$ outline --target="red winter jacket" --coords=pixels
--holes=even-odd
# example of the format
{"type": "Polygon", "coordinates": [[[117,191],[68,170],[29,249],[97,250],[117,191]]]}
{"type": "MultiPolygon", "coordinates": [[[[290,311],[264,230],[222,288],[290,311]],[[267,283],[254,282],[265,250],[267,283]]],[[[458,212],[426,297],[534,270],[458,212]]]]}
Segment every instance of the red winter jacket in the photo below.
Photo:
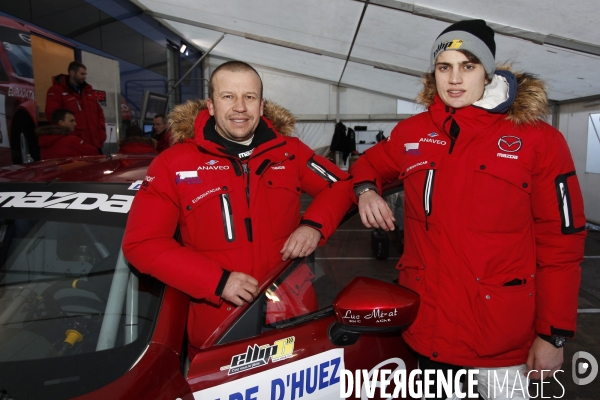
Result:
{"type": "Polygon", "coordinates": [[[156,146],[156,142],[154,139],[146,137],[129,137],[124,139],[120,142],[118,154],[157,154],[156,146]]]}
{"type": "Polygon", "coordinates": [[[86,83],[80,94],[71,87],[68,75],[59,75],[53,78],[53,85],[48,90],[47,94],[45,111],[47,119],[50,120],[54,111],[58,109],[67,109],[74,113],[76,124],[75,134],[81,137],[86,143],[90,143],[96,148],[102,148],[106,139],[105,117],[91,85],[86,83]]]}
{"type": "Polygon", "coordinates": [[[353,182],[358,186],[369,181],[378,184],[403,178],[405,190],[405,250],[398,265],[399,283],[421,294],[421,304],[417,318],[404,334],[405,340],[414,350],[436,361],[458,365],[480,367],[497,367],[523,364],[536,333],[572,337],[575,333],[580,275],[585,235],[582,197],[570,152],[562,134],[541,120],[540,113],[546,109],[544,85],[530,76],[498,72],[510,83],[512,95],[519,81],[515,100],[509,99],[495,108],[488,96],[469,108],[453,109],[445,106],[437,95],[429,100],[428,111],[398,123],[389,139],[366,151],[352,167],[353,182]]]}
{"type": "Polygon", "coordinates": [[[77,136],[66,127],[56,126],[44,126],[36,129],[41,155],[41,160],[67,157],[90,156],[99,154],[97,148],[84,141],[81,137],[77,136]]]}
{"type": "Polygon", "coordinates": [[[323,236],[321,243],[332,234],[351,204],[351,183],[347,174],[325,159],[317,155],[298,139],[278,134],[293,131],[293,118],[285,109],[267,102],[263,119],[276,134],[275,138],[257,146],[244,166],[239,159],[223,154],[216,143],[204,139],[204,127],[210,116],[203,100],[177,106],[170,116],[174,123],[172,129],[176,144],[160,154],[151,164],[141,190],[137,193],[130,212],[123,245],[125,256],[135,267],[190,295],[193,299],[188,322],[189,342],[196,348],[200,348],[208,337],[228,315],[233,306],[223,301],[215,293],[224,269],[242,272],[253,276],[261,283],[272,267],[282,260],[280,251],[290,234],[302,223],[317,228],[323,236]],[[303,190],[315,198],[300,220],[300,195],[303,190]],[[178,225],[180,229],[182,246],[172,238],[178,225]]]}

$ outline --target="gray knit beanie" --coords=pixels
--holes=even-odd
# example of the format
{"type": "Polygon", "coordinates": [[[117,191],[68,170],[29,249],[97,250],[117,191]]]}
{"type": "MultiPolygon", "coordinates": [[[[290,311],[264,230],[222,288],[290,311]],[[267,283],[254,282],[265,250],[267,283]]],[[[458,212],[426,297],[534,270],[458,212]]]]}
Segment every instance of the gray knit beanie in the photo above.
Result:
{"type": "Polygon", "coordinates": [[[494,38],[494,32],[484,21],[480,20],[465,20],[452,24],[441,33],[433,44],[431,52],[431,65],[435,68],[435,63],[438,55],[442,52],[448,50],[465,50],[470,52],[480,60],[486,72],[488,79],[492,79],[495,69],[495,52],[496,48],[494,38]]]}

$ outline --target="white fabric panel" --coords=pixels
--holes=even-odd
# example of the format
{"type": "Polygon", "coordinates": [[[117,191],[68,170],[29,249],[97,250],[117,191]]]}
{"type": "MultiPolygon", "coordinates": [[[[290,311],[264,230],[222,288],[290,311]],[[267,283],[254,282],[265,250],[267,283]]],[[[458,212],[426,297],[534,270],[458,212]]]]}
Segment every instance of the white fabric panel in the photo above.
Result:
{"type": "Polygon", "coordinates": [[[421,87],[420,78],[389,71],[378,69],[367,65],[349,62],[343,75],[342,83],[369,90],[374,90],[381,93],[385,93],[402,99],[411,100],[415,99],[421,87]]]}
{"type": "Polygon", "coordinates": [[[397,100],[397,108],[396,113],[399,114],[417,114],[421,112],[426,111],[425,107],[419,104],[412,102],[405,101],[401,100],[397,100]]]}
{"type": "Polygon", "coordinates": [[[139,3],[155,12],[250,34],[259,35],[344,54],[347,54],[364,5],[358,2],[343,0],[302,0],[261,0],[250,5],[248,0],[139,0],[139,3]]]}
{"type": "MultiPolygon", "coordinates": [[[[260,42],[233,35],[228,35],[212,50],[211,55],[234,60],[240,60],[250,63],[289,71],[309,76],[337,82],[343,68],[344,60],[314,54],[260,42]]],[[[182,33],[186,32],[186,37],[202,37],[206,29],[195,27],[176,22],[161,20],[164,24],[173,26],[176,30],[182,33]]],[[[222,34],[218,34],[210,44],[211,46],[222,34]]],[[[190,39],[193,43],[198,44],[195,39],[190,39]]]]}
{"type": "Polygon", "coordinates": [[[352,53],[353,57],[376,61],[422,71],[426,71],[429,67],[429,52],[435,39],[449,24],[433,20],[397,10],[382,7],[370,6],[367,10],[352,53]]]}
{"type": "Polygon", "coordinates": [[[417,0],[412,3],[419,5],[447,11],[457,14],[486,20],[492,22],[520,28],[526,30],[555,35],[573,39],[584,42],[597,44],[600,37],[600,15],[597,11],[598,7],[598,0],[579,0],[572,2],[561,0],[527,1],[519,0],[417,0]]]}
{"type": "Polygon", "coordinates": [[[296,123],[296,128],[297,136],[307,145],[314,150],[324,147],[329,148],[335,128],[335,122],[331,121],[332,122],[300,122],[296,123]]]}
{"type": "MultiPolygon", "coordinates": [[[[342,0],[261,0],[252,8],[246,0],[131,0],[156,13],[166,14],[232,32],[213,51],[214,55],[230,59],[236,59],[285,71],[334,82],[339,80],[364,4],[358,1],[342,0]],[[242,38],[243,34],[256,35],[271,40],[277,40],[324,51],[330,55],[322,55],[242,38]]],[[[449,23],[419,15],[369,3],[351,55],[356,62],[349,63],[343,77],[342,84],[409,100],[414,99],[420,88],[419,79],[410,75],[373,68],[368,63],[386,64],[415,73],[424,72],[429,69],[429,54],[433,41],[449,23]]],[[[561,0],[535,1],[509,0],[502,2],[487,0],[408,0],[398,4],[415,6],[415,13],[426,11],[437,18],[444,13],[467,18],[482,18],[492,23],[522,32],[531,32],[530,36],[542,39],[548,34],[600,46],[600,18],[596,0],[578,0],[576,5],[561,0]]],[[[514,68],[536,74],[547,82],[550,100],[563,100],[600,94],[597,72],[600,68],[600,56],[540,44],[496,33],[497,50],[497,62],[514,62],[514,68]]],[[[187,40],[206,50],[221,36],[220,32],[162,20],[165,25],[173,28],[187,40]]]]}

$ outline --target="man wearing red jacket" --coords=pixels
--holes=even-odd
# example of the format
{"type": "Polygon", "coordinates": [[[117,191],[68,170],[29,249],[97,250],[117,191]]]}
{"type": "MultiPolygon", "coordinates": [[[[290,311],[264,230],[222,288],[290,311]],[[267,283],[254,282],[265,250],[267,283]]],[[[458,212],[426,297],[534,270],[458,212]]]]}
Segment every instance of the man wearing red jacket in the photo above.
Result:
{"type": "Polygon", "coordinates": [[[76,121],[74,116],[69,110],[59,109],[52,114],[52,125],[43,126],[36,129],[36,133],[38,140],[42,160],[67,157],[73,157],[97,155],[97,149],[74,134],[76,126],[76,121]]]}
{"type": "Polygon", "coordinates": [[[530,74],[509,72],[506,68],[496,68],[494,32],[481,20],[457,22],[449,27],[436,39],[431,52],[432,71],[425,75],[423,89],[417,100],[429,110],[397,124],[389,138],[370,149],[354,164],[351,171],[362,221],[368,227],[394,228],[394,216],[379,195],[383,183],[403,178],[405,190],[405,250],[398,265],[399,283],[421,294],[421,304],[417,318],[403,335],[407,344],[417,352],[421,369],[441,371],[479,368],[479,392],[489,399],[529,398],[525,378],[536,379],[553,374],[563,363],[563,344],[575,334],[581,263],[583,259],[585,228],[582,197],[570,152],[562,134],[543,121],[549,109],[543,83],[530,74]],[[501,382],[508,376],[504,389],[494,385],[494,376],[501,382]]]}
{"type": "Polygon", "coordinates": [[[106,139],[105,118],[92,86],[86,83],[87,71],[85,65],[76,61],[72,61],[68,67],[68,75],[59,75],[53,78],[53,86],[50,87],[47,93],[45,112],[47,117],[52,116],[55,110],[60,109],[66,109],[72,112],[77,122],[75,134],[88,143],[92,145],[97,149],[99,154],[102,154],[102,148],[106,139]]]}
{"type": "Polygon", "coordinates": [[[273,267],[282,260],[309,255],[332,234],[351,203],[351,182],[348,175],[324,158],[317,155],[297,138],[290,136],[294,129],[295,118],[285,109],[262,99],[262,83],[257,72],[249,64],[233,61],[221,65],[212,75],[209,86],[209,100],[190,101],[176,107],[170,115],[172,146],[160,154],[150,166],[145,180],[132,205],[123,244],[124,255],[135,267],[192,296],[188,322],[190,358],[201,348],[207,339],[235,307],[252,301],[258,293],[258,288],[273,267]],[[301,218],[300,213],[300,196],[303,191],[314,197],[313,201],[301,218]],[[172,238],[178,226],[182,245],[172,238]]]}
{"type": "Polygon", "coordinates": [[[171,145],[170,138],[171,134],[168,128],[167,119],[165,115],[159,114],[154,117],[153,122],[153,133],[152,137],[156,140],[157,144],[156,148],[159,153],[167,149],[171,145]]]}

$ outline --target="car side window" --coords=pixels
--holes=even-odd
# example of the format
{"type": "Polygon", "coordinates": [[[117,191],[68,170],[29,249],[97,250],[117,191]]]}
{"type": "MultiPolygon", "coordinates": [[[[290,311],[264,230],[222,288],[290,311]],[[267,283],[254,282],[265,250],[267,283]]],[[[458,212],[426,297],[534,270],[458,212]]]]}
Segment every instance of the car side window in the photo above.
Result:
{"type": "Polygon", "coordinates": [[[403,189],[399,187],[384,194],[383,198],[389,205],[396,219],[396,229],[392,232],[378,232],[374,235],[374,230],[364,227],[356,210],[349,214],[323,247],[319,247],[311,256],[294,261],[279,277],[255,302],[218,343],[225,343],[257,335],[266,330],[301,323],[306,319],[318,318],[317,312],[326,315],[331,313],[334,300],[338,293],[354,278],[358,276],[372,277],[387,281],[396,281],[398,276],[396,267],[403,249],[403,189]],[[378,259],[374,256],[378,246],[387,246],[387,257],[378,259]],[[262,323],[260,327],[256,322],[257,318],[262,323]]]}

